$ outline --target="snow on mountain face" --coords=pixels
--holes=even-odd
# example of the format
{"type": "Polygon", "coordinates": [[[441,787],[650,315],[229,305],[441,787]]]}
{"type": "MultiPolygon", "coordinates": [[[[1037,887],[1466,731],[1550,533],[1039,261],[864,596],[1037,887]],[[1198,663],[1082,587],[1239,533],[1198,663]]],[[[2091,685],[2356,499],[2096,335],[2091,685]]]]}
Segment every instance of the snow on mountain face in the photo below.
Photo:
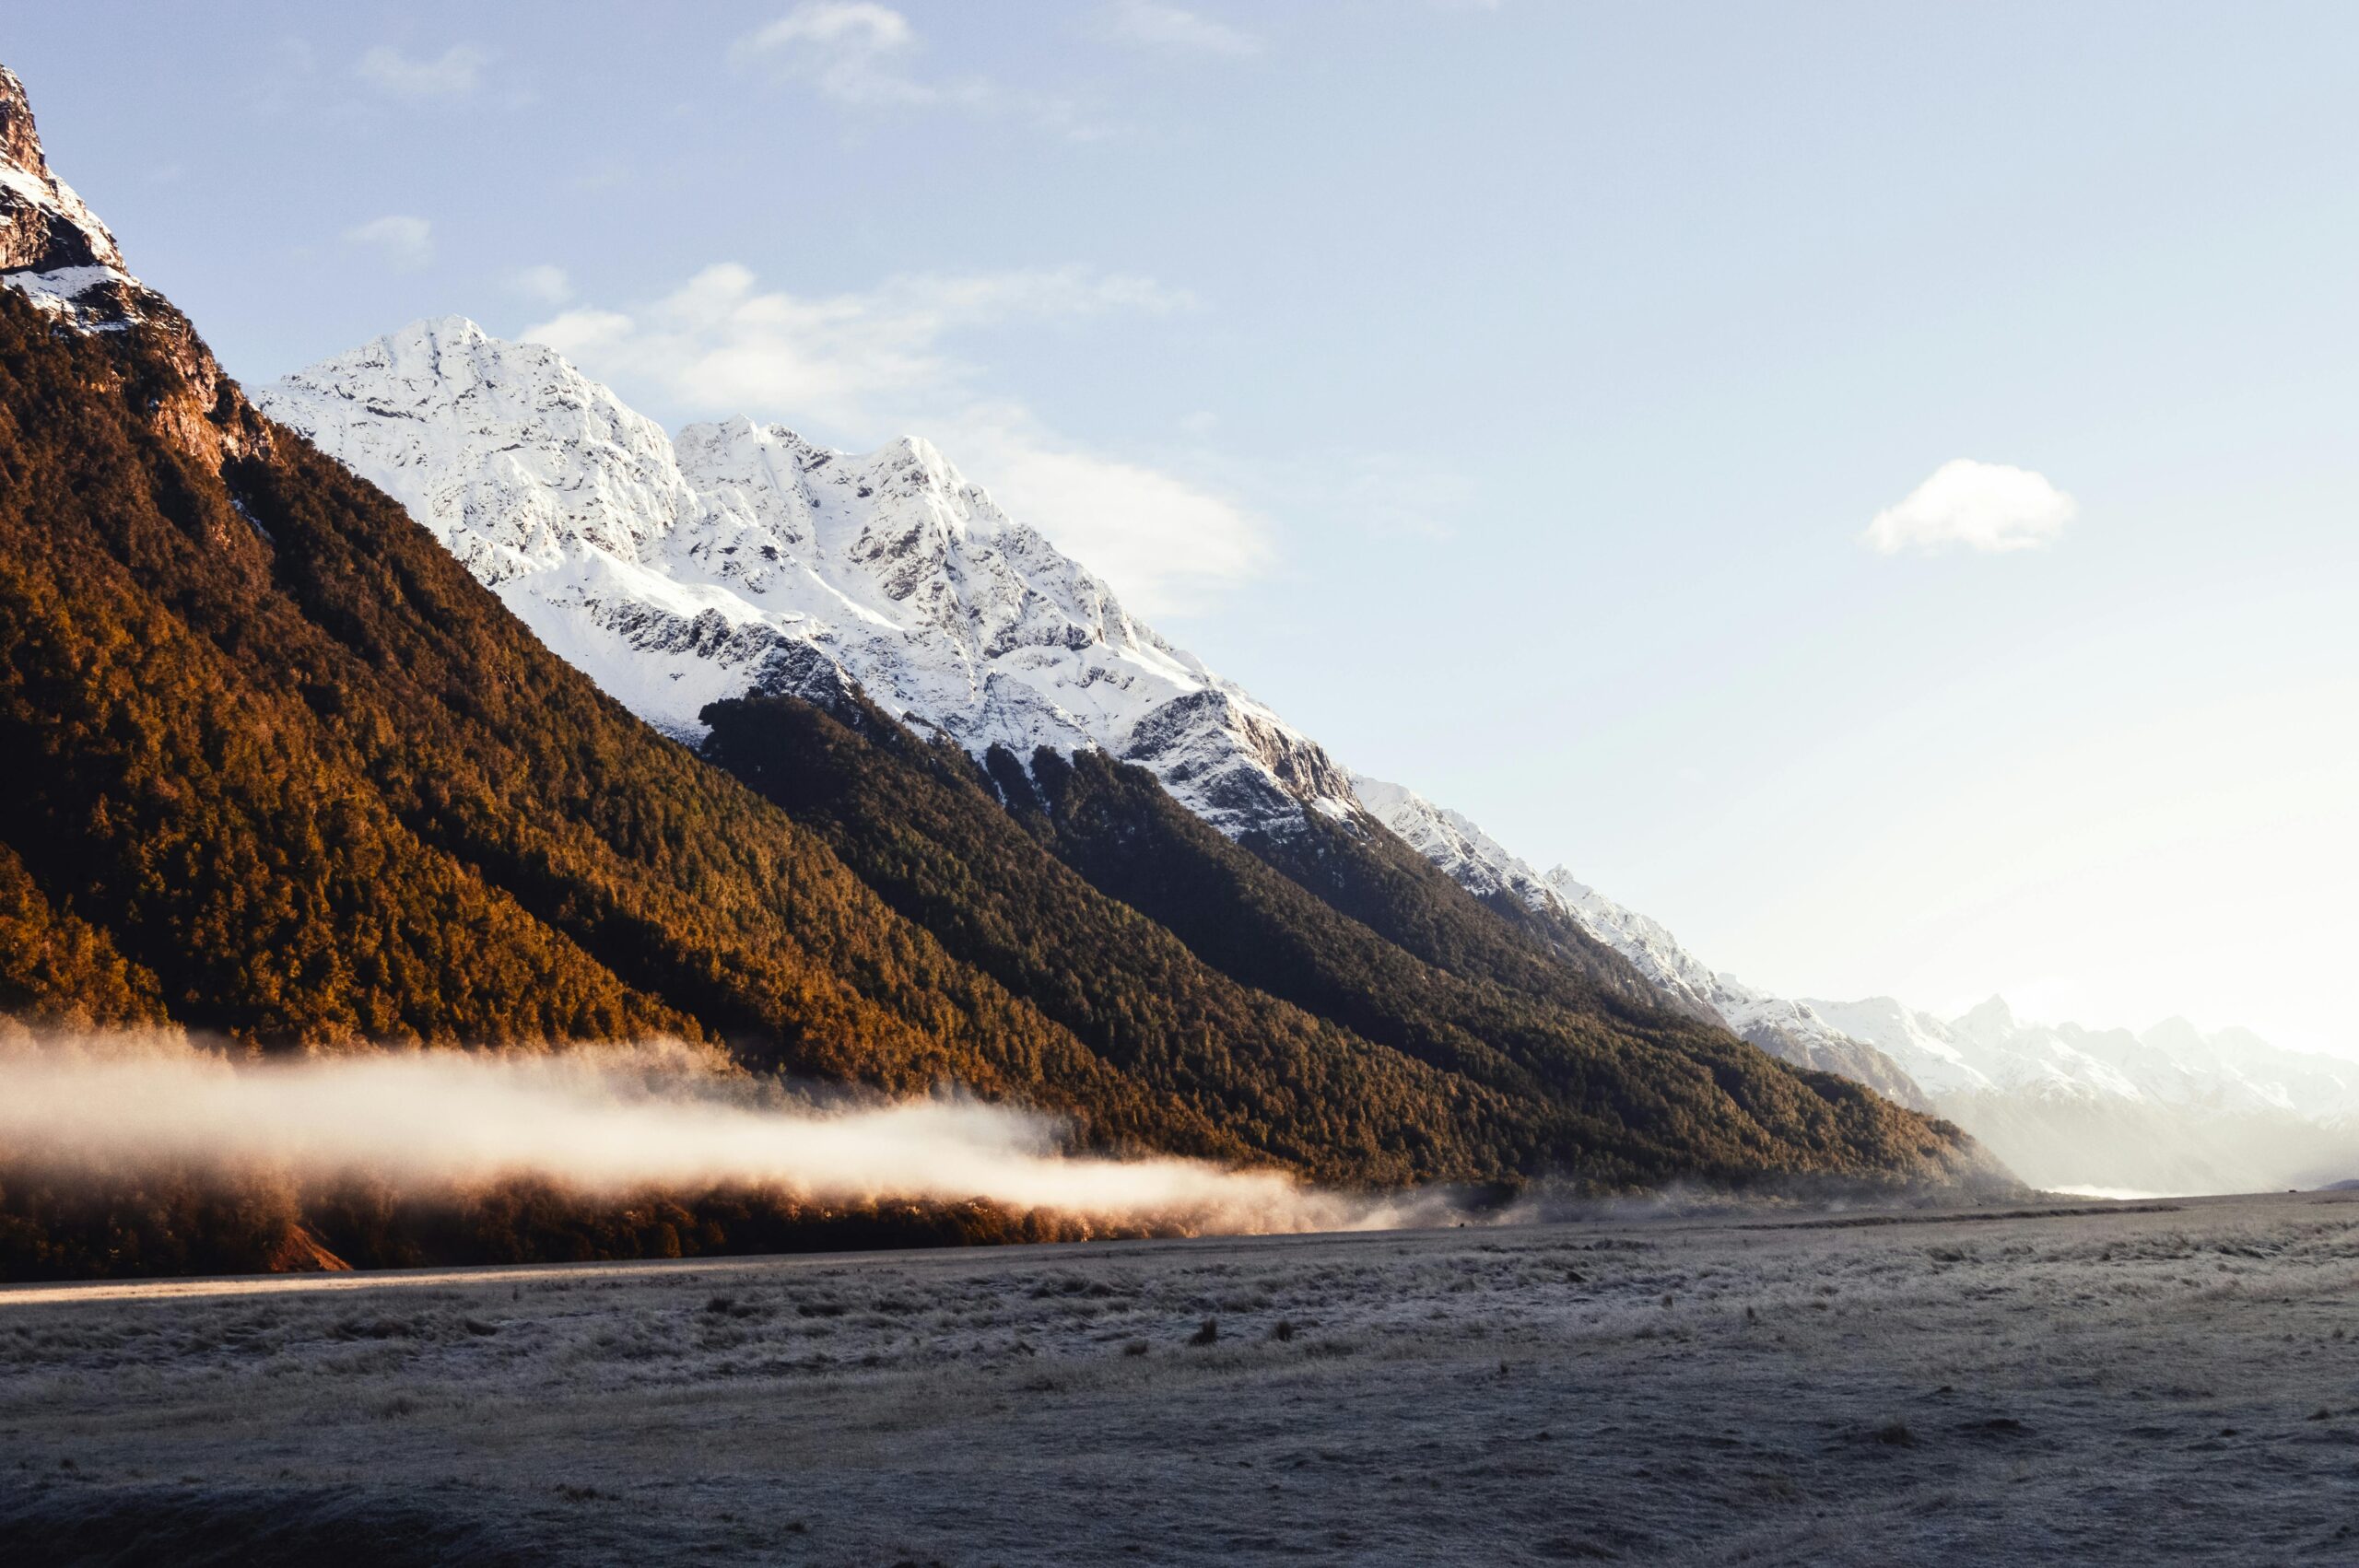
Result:
{"type": "Polygon", "coordinates": [[[1352,782],[1361,802],[1394,833],[1479,897],[1506,896],[1532,909],[1557,915],[1625,959],[1683,1011],[1724,1024],[1734,1033],[1785,1060],[1852,1078],[1906,1104],[1922,1106],[1928,1098],[1906,1071],[1877,1049],[1828,1024],[1805,1004],[1768,996],[1710,969],[1682,946],[1665,927],[1602,895],[1561,867],[1542,874],[1461,814],[1424,799],[1402,786],[1356,774],[1352,782]]]}
{"type": "Polygon", "coordinates": [[[140,319],[144,287],[128,274],[111,233],[70,188],[50,172],[22,83],[12,71],[0,64],[0,279],[70,326],[86,331],[115,329],[140,319]]]}
{"type": "Polygon", "coordinates": [[[651,723],[685,739],[700,737],[706,703],[756,690],[828,699],[852,682],[886,710],[945,731],[971,751],[1097,748],[1150,767],[1190,809],[1231,835],[1297,824],[1305,807],[1344,817],[1354,808],[1348,778],[1313,742],[1127,614],[1104,584],[1003,510],[922,439],[907,439],[863,456],[835,451],[746,418],[687,427],[675,441],[546,347],[493,340],[469,321],[450,318],[420,322],[261,390],[259,405],[395,497],[549,645],[651,723]]]}

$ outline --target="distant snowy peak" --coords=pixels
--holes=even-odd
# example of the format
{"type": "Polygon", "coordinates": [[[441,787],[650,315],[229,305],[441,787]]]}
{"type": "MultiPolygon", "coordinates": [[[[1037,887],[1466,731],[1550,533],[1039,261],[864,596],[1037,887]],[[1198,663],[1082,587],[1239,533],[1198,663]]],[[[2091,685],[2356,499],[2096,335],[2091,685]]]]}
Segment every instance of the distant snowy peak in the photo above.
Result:
{"type": "Polygon", "coordinates": [[[128,272],[111,232],[48,167],[23,85],[12,71],[0,65],[0,277],[40,308],[82,331],[107,330],[141,319],[147,292],[128,272]]]}
{"type": "Polygon", "coordinates": [[[1870,1043],[1892,1058],[1931,1094],[1977,1094],[2000,1090],[2001,1083],[1974,1060],[1970,1048],[1939,1018],[1910,1009],[1893,998],[1880,997],[1847,1003],[1813,999],[1807,1004],[1832,1025],[1870,1043]]]}
{"type": "Polygon", "coordinates": [[[1739,1036],[1790,1062],[1848,1076],[1906,1104],[1923,1106],[1927,1097],[1906,1071],[1881,1052],[1823,1020],[1807,1005],[1760,993],[1701,963],[1662,925],[1601,895],[1560,866],[1543,874],[1509,851],[1466,817],[1425,799],[1405,787],[1361,775],[1352,780],[1359,799],[1378,819],[1478,897],[1511,899],[1528,908],[1557,916],[1623,957],[1681,1010],[1723,1024],[1739,1036]]]}
{"type": "Polygon", "coordinates": [[[845,454],[748,417],[687,427],[674,439],[546,346],[497,340],[456,317],[421,322],[261,390],[260,405],[397,498],[550,645],[653,724],[693,740],[707,703],[754,690],[826,698],[852,683],[889,711],[945,731],[973,751],[1096,748],[1151,767],[1183,803],[1232,836],[1298,824],[1306,808],[1344,817],[1355,809],[1347,776],[1308,737],[1129,614],[1105,584],[1000,508],[927,442],[909,437],[869,454],[845,454]]]}
{"type": "Polygon", "coordinates": [[[2246,1030],[2227,1029],[2206,1035],[2183,1019],[2169,1020],[2140,1035],[2126,1029],[2093,1029],[2076,1024],[2047,1024],[2021,1020],[2002,999],[1994,997],[1947,1022],[1884,997],[1852,1002],[1811,1001],[1810,1005],[1835,1024],[1884,1050],[1937,1096],[2020,1096],[2089,1103],[2119,1102],[2223,1113],[2288,1112],[2316,1122],[2359,1114],[2359,1063],[2281,1049],[2246,1030]]]}

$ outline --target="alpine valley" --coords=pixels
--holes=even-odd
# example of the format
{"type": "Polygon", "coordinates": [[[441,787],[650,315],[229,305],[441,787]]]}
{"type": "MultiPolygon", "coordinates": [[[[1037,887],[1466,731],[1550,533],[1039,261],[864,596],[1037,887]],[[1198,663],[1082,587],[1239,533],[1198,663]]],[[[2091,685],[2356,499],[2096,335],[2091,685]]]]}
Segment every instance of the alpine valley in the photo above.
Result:
{"type": "MultiPolygon", "coordinates": [[[[174,306],[132,276],[109,231],[50,170],[19,82],[0,75],[0,1010],[17,1038],[126,1030],[243,1056],[675,1039],[731,1071],[875,1100],[959,1093],[1052,1116],[1070,1151],[1185,1156],[1355,1188],[1715,1186],[2005,1187],[2009,1179],[1965,1133],[1849,1079],[1782,1061],[1733,1035],[1711,1006],[1662,990],[1589,912],[1465,886],[1402,838],[1320,745],[1128,615],[1109,591],[915,439],[852,458],[745,419],[666,436],[543,347],[499,343],[457,319],[420,324],[247,398],[174,306]]],[[[663,1191],[620,1205],[525,1184],[435,1207],[390,1192],[268,1184],[223,1193],[189,1170],[98,1188],[15,1168],[0,1183],[0,1267],[18,1276],[681,1253],[1072,1233],[1060,1215],[981,1203],[819,1202],[778,1190],[663,1191]]]]}
{"type": "MultiPolygon", "coordinates": [[[[1640,977],[1660,1006],[1731,1033],[1794,1066],[1836,1074],[1965,1126],[2026,1180],[2060,1188],[2170,1193],[2272,1188],[2340,1177],[2359,1099],[2359,1065],[2280,1050],[2238,1029],[2204,1038],[2177,1020],[2146,1033],[2017,1026],[2001,1003],[1946,1024],[1884,1000],[1836,1004],[1769,996],[1705,965],[1662,926],[1556,870],[1542,873],[1460,813],[1343,766],[1314,740],[1125,612],[1105,584],[998,507],[921,438],[854,456],[745,417],[685,427],[675,441],[546,345],[494,340],[470,321],[446,317],[413,325],[262,389],[259,406],[394,497],[546,643],[654,726],[723,760],[745,755],[742,698],[797,697],[852,721],[873,701],[910,729],[969,753],[1011,808],[1032,811],[1074,765],[1132,764],[1153,774],[1170,801],[1341,910],[1403,942],[1400,921],[1375,914],[1368,890],[1404,871],[1403,845],[1563,965],[1609,987],[1640,977]]],[[[1153,870],[1115,884],[1066,854],[1103,889],[1161,919],[1227,972],[1299,1001],[1306,997],[1239,946],[1220,957],[1226,917],[1197,926],[1155,899],[1153,870]]],[[[1419,896],[1457,903],[1411,865],[1419,896]]]]}

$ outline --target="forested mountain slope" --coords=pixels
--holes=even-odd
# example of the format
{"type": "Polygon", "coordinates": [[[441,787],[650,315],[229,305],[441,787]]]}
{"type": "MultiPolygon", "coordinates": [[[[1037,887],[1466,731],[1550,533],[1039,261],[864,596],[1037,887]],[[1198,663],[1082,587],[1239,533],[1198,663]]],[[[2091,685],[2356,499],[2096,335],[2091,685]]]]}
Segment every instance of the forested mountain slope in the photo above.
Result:
{"type": "Polygon", "coordinates": [[[1565,1170],[1607,1185],[1659,1181],[1675,1172],[1737,1181],[1768,1169],[1832,1172],[1938,1164],[1942,1145],[1925,1122],[1839,1079],[1799,1075],[1719,1030],[1657,1009],[1648,990],[1619,975],[1620,998],[1531,952],[1446,879],[1402,851],[1449,899],[1398,897],[1378,918],[1415,909],[1408,935],[1435,954],[1430,962],[1344,915],[1180,807],[1147,771],[1084,751],[1069,760],[1043,747],[1027,771],[1003,750],[988,754],[992,787],[1014,812],[1001,810],[957,746],[922,742],[863,703],[851,726],[798,699],[758,696],[709,706],[707,754],[824,832],[845,860],[900,910],[1133,1071],[1161,1073],[1174,1046],[1262,1052],[1299,1036],[1323,1048],[1297,1050],[1301,1116],[1331,1118],[1363,1088],[1328,1070],[1327,1040],[1360,1039],[1444,1072],[1482,1123],[1477,1140],[1499,1173],[1565,1170]],[[1522,991],[1483,972],[1485,964],[1541,990],[1522,991]]]}

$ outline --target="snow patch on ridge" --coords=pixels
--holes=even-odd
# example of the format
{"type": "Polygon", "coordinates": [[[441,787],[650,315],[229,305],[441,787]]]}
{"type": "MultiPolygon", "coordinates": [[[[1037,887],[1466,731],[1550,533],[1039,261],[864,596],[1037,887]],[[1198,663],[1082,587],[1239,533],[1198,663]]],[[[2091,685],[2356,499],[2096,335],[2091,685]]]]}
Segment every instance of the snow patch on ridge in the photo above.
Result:
{"type": "Polygon", "coordinates": [[[147,291],[127,271],[113,235],[74,191],[49,170],[21,81],[5,66],[0,66],[0,280],[72,329],[85,332],[119,330],[144,319],[141,300],[147,291]]]}

